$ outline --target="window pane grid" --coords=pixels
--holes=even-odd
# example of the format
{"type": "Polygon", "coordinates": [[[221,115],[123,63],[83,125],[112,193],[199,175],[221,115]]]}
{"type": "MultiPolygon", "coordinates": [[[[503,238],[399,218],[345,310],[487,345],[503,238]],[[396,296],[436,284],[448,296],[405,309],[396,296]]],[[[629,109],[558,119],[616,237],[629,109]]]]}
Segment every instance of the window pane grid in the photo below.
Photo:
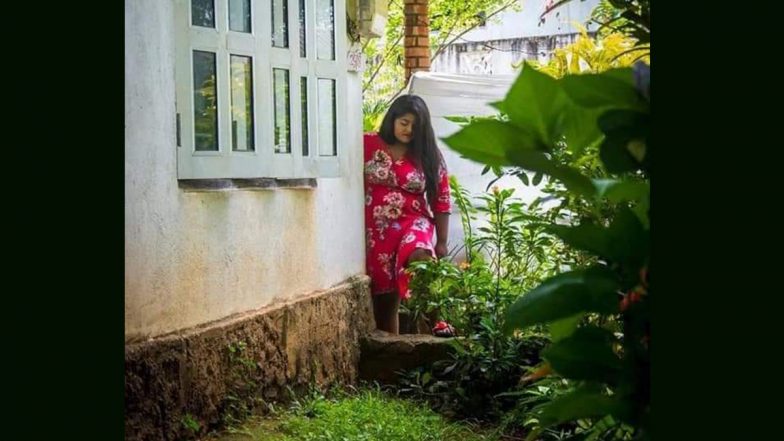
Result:
{"type": "Polygon", "coordinates": [[[273,47],[284,48],[288,48],[288,0],[271,0],[272,16],[272,43],[273,47]]]}
{"type": "Polygon", "coordinates": [[[336,105],[335,101],[336,95],[334,79],[330,79],[318,78],[318,132],[319,156],[336,156],[336,105]]]}
{"type": "MultiPolygon", "coordinates": [[[[337,60],[337,25],[335,15],[343,7],[332,0],[299,0],[292,3],[296,11],[289,10],[289,0],[270,0],[270,9],[253,10],[251,0],[192,0],[179,7],[179,11],[190,15],[182,21],[178,41],[189,41],[191,56],[190,65],[191,85],[178,90],[178,96],[190,95],[183,113],[184,151],[197,152],[192,158],[222,174],[215,159],[194,159],[212,157],[224,157],[233,164],[230,170],[250,170],[237,161],[247,161],[248,156],[238,155],[232,156],[232,152],[258,152],[261,173],[271,172],[275,176],[321,173],[331,176],[336,172],[332,161],[319,160],[337,156],[338,105],[337,99],[342,60],[337,60]],[[294,25],[294,44],[290,48],[289,23],[294,25]],[[271,24],[270,33],[257,33],[271,24]]],[[[186,74],[186,58],[181,58],[182,76],[186,74]]],[[[196,168],[198,175],[205,169],[196,168]]],[[[266,8],[263,2],[256,5],[266,8]]]]}
{"type": "Polygon", "coordinates": [[[191,5],[191,25],[196,26],[210,28],[215,28],[215,15],[214,0],[192,0],[191,5]]]}
{"type": "Polygon", "coordinates": [[[252,57],[231,55],[231,118],[232,150],[237,151],[254,151],[253,89],[252,57]]]}
{"type": "Polygon", "coordinates": [[[229,0],[229,30],[237,32],[251,33],[251,5],[250,0],[229,0]]]}
{"type": "Polygon", "coordinates": [[[274,137],[275,153],[291,153],[290,140],[290,110],[289,87],[289,72],[287,69],[273,68],[274,122],[274,137]]]}
{"type": "Polygon", "coordinates": [[[216,78],[216,53],[194,50],[193,55],[193,84],[195,151],[218,151],[218,127],[217,110],[218,102],[216,78]]]}
{"type": "Polygon", "coordinates": [[[302,156],[309,156],[309,144],[308,146],[309,139],[308,134],[309,130],[308,119],[308,98],[307,77],[301,77],[300,87],[301,107],[302,133],[302,156]]]}

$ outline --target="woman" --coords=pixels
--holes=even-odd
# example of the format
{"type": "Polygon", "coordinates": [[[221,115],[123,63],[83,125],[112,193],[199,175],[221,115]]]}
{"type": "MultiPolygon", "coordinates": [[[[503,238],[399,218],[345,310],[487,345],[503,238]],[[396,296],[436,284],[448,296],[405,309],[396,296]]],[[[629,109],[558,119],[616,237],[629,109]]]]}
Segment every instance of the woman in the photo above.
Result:
{"type": "MultiPolygon", "coordinates": [[[[395,334],[399,333],[398,312],[401,301],[410,297],[409,275],[405,270],[410,262],[444,257],[447,253],[448,222],[451,206],[447,170],[442,156],[437,146],[427,106],[419,96],[403,94],[394,101],[385,116],[378,134],[366,134],[364,140],[365,206],[367,261],[367,270],[370,277],[375,320],[379,329],[395,334]]],[[[450,336],[452,328],[439,326],[437,334],[450,336]]]]}

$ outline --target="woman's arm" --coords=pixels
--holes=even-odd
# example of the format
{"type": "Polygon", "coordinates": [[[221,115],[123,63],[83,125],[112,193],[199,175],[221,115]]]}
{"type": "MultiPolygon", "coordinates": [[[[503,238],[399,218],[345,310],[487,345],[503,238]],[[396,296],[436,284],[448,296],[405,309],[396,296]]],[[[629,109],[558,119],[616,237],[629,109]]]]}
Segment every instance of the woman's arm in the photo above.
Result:
{"type": "Polygon", "coordinates": [[[435,245],[436,256],[440,258],[445,256],[448,252],[447,241],[448,243],[448,229],[450,213],[435,213],[436,238],[436,247],[435,245]]]}
{"type": "Polygon", "coordinates": [[[443,163],[439,171],[439,176],[438,191],[434,211],[436,231],[436,245],[435,249],[437,257],[444,257],[448,252],[447,244],[448,242],[449,218],[451,211],[451,200],[448,174],[443,163]]]}

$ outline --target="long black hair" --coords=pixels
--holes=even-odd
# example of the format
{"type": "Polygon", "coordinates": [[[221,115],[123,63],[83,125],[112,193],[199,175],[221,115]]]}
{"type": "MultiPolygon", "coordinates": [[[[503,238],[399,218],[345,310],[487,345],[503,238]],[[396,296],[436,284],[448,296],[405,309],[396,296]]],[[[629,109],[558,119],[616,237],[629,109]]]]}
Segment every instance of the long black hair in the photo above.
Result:
{"type": "Polygon", "coordinates": [[[413,114],[415,118],[412,131],[412,139],[408,146],[407,153],[413,161],[424,173],[426,180],[426,195],[431,207],[434,207],[437,195],[437,184],[439,180],[439,168],[443,163],[443,157],[437,145],[430,117],[430,113],[423,99],[415,95],[402,95],[393,101],[382,122],[379,134],[386,144],[392,145],[398,142],[394,134],[394,124],[396,119],[408,113],[413,114]]]}

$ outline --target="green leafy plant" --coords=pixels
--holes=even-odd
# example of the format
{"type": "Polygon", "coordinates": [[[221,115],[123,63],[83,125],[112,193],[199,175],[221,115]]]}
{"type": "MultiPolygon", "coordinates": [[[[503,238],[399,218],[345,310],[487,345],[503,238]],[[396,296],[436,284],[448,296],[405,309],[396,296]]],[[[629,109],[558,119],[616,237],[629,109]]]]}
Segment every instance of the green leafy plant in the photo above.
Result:
{"type": "Polygon", "coordinates": [[[230,369],[226,377],[227,393],[220,405],[220,414],[223,425],[232,428],[250,416],[256,407],[262,400],[257,396],[259,367],[255,361],[249,356],[247,342],[239,340],[227,345],[227,353],[230,363],[230,369]]]}
{"type": "Polygon", "coordinates": [[[388,106],[382,99],[377,101],[371,102],[365,101],[363,104],[363,132],[375,132],[379,131],[384,116],[387,110],[388,106]]]}
{"type": "Polygon", "coordinates": [[[464,425],[448,422],[439,415],[419,404],[398,399],[377,389],[367,388],[356,392],[340,393],[332,397],[322,395],[312,396],[299,400],[298,405],[279,423],[280,431],[287,436],[283,439],[336,441],[349,440],[385,440],[389,441],[406,440],[426,440],[437,441],[448,439],[478,440],[491,438],[475,434],[464,425]]]}
{"type": "Polygon", "coordinates": [[[187,413],[181,418],[181,423],[186,430],[191,434],[198,434],[201,429],[201,425],[198,420],[196,420],[191,414],[187,413]]]}
{"type": "Polygon", "coordinates": [[[563,261],[564,246],[545,230],[538,204],[525,204],[514,197],[514,190],[494,188],[491,192],[473,198],[452,176],[450,180],[452,195],[459,212],[466,242],[451,251],[449,258],[415,263],[408,269],[414,274],[412,281],[413,297],[404,304],[406,309],[416,314],[426,314],[439,309],[443,318],[458,326],[468,334],[474,330],[480,330],[480,318],[490,315],[499,323],[503,320],[505,308],[517,297],[509,288],[518,289],[520,285],[533,288],[543,279],[555,273],[563,261]],[[465,250],[465,260],[456,264],[454,258],[457,252],[465,250]]]}
{"type": "Polygon", "coordinates": [[[520,282],[532,286],[555,272],[556,268],[549,263],[551,253],[557,253],[557,245],[544,231],[537,218],[528,215],[527,205],[513,197],[514,190],[497,189],[473,198],[452,177],[451,182],[453,198],[458,206],[466,239],[466,260],[457,264],[450,259],[414,263],[409,269],[414,273],[411,284],[413,295],[405,304],[407,309],[419,315],[436,311],[457,329],[461,337],[450,342],[454,347],[452,359],[435,365],[431,370],[413,370],[403,375],[401,393],[427,398],[437,408],[460,416],[495,418],[514,405],[514,399],[496,395],[512,388],[523,374],[526,365],[531,366],[539,362],[538,352],[546,341],[541,328],[512,335],[505,334],[503,330],[507,310],[517,297],[514,290],[520,282]],[[484,222],[479,224],[479,214],[484,216],[484,222]]]}
{"type": "Polygon", "coordinates": [[[504,100],[494,105],[509,116],[509,121],[484,120],[469,124],[445,140],[449,146],[469,158],[495,166],[514,166],[555,179],[575,198],[580,198],[592,211],[604,204],[612,204],[610,219],[584,219],[576,225],[549,224],[546,229],[571,247],[594,255],[596,259],[590,267],[579,268],[551,277],[520,297],[507,311],[505,330],[510,333],[519,328],[548,324],[558,337],[541,353],[548,367],[564,377],[581,382],[575,390],[549,403],[539,415],[539,430],[565,422],[588,418],[601,420],[608,415],[634,428],[636,436],[645,437],[650,413],[648,353],[650,292],[647,276],[649,261],[648,234],[649,229],[648,206],[650,169],[649,136],[649,76],[647,67],[614,69],[598,74],[569,75],[557,80],[526,65],[504,100]],[[596,144],[602,165],[615,179],[594,179],[555,157],[554,152],[564,145],[575,155],[596,144]],[[586,314],[616,319],[621,323],[622,338],[602,326],[602,320],[580,324],[586,314]]]}

